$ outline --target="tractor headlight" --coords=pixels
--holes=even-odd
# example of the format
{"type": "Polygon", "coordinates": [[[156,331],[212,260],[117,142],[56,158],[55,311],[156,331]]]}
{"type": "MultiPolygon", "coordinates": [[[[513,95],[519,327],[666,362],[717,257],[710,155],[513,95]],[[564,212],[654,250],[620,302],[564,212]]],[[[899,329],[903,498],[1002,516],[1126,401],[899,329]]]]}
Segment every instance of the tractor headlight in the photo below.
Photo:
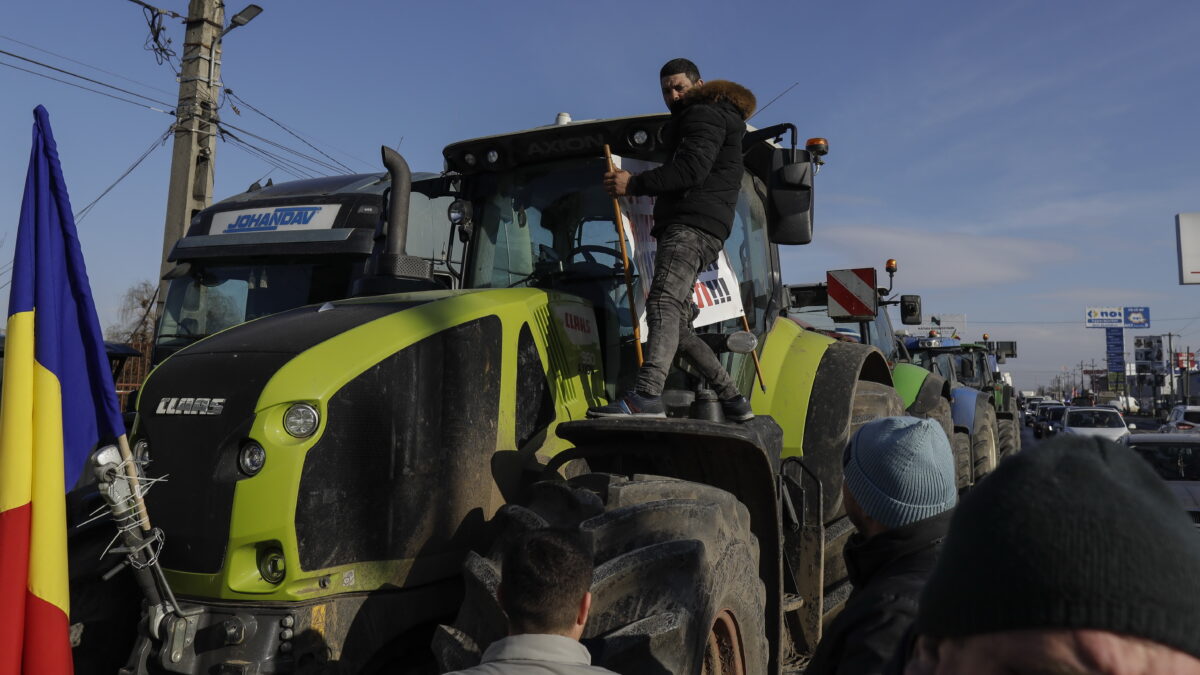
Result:
{"type": "Polygon", "coordinates": [[[245,444],[241,449],[238,456],[238,465],[240,470],[247,476],[253,476],[260,472],[265,464],[266,456],[265,450],[257,443],[252,441],[245,444]]]}
{"type": "Polygon", "coordinates": [[[486,154],[486,159],[489,164],[496,164],[500,157],[498,150],[492,150],[488,150],[486,154]]]}
{"type": "Polygon", "coordinates": [[[305,438],[312,435],[318,427],[319,417],[317,410],[312,406],[306,403],[296,403],[288,408],[284,416],[284,428],[292,436],[298,438],[305,438]]]}
{"type": "Polygon", "coordinates": [[[649,140],[649,134],[643,129],[637,129],[630,134],[629,138],[630,144],[636,147],[644,146],[649,140]]]}
{"type": "Polygon", "coordinates": [[[278,584],[285,578],[285,560],[283,552],[279,548],[271,547],[260,554],[258,564],[260,574],[265,581],[272,584],[278,584]]]}

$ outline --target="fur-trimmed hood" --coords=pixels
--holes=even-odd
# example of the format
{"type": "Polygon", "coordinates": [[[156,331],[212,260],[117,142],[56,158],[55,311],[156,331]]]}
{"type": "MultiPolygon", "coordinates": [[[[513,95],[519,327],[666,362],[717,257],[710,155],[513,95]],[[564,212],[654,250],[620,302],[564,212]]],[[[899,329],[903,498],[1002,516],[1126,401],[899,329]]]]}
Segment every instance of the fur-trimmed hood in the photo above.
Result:
{"type": "Polygon", "coordinates": [[[699,86],[691,88],[687,91],[683,100],[688,105],[699,102],[709,103],[728,102],[738,110],[744,120],[748,119],[756,109],[757,103],[754,94],[746,88],[734,82],[726,80],[710,80],[699,86]]]}

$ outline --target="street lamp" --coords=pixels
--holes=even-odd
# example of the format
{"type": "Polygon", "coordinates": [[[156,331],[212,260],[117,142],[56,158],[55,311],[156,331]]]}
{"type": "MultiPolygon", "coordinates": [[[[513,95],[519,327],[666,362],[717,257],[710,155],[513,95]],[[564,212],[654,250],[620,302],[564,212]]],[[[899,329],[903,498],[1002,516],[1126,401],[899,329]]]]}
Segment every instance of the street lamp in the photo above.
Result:
{"type": "Polygon", "coordinates": [[[222,37],[236,27],[243,26],[251,21],[263,11],[261,7],[254,4],[250,4],[231,18],[229,26],[224,29],[218,37],[222,37]]]}

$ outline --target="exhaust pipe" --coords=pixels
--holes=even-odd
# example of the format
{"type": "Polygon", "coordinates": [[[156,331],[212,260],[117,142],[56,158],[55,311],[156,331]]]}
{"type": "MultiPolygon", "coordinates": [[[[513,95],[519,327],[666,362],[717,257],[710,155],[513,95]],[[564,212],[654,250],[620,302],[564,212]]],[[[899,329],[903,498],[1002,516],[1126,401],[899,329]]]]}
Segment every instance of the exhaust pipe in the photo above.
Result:
{"type": "Polygon", "coordinates": [[[406,254],[406,246],[409,208],[411,191],[411,172],[408,164],[401,154],[389,147],[383,145],[381,149],[383,163],[390,176],[391,186],[388,210],[388,227],[384,249],[377,259],[376,274],[382,277],[416,279],[432,279],[432,265],[428,260],[406,254]]]}

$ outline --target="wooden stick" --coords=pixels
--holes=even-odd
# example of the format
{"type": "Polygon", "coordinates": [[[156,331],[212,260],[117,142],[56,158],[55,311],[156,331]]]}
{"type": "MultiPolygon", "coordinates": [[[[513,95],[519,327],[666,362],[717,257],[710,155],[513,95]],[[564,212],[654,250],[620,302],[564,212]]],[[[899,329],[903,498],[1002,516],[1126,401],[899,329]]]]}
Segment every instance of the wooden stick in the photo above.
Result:
{"type": "MultiPolygon", "coordinates": [[[[761,390],[765,393],[767,391],[764,380],[758,355],[756,349],[750,351],[759,381],[761,390]]],[[[744,310],[741,316],[743,329],[750,333],[750,328],[747,317],[744,310]]]]}
{"type": "Polygon", "coordinates": [[[133,496],[135,499],[141,528],[147,532],[151,531],[149,517],[140,490],[139,482],[133,456],[126,435],[122,433],[118,438],[118,446],[126,468],[126,475],[129,481],[133,496]]]}
{"type": "MultiPolygon", "coordinates": [[[[612,201],[624,271],[624,275],[635,340],[635,349],[639,368],[643,362],[643,355],[641,343],[640,322],[635,303],[635,296],[623,225],[623,220],[618,198],[613,196],[612,201]]],[[[605,143],[604,148],[609,172],[615,172],[613,157],[609,145],[605,143]]]]}

